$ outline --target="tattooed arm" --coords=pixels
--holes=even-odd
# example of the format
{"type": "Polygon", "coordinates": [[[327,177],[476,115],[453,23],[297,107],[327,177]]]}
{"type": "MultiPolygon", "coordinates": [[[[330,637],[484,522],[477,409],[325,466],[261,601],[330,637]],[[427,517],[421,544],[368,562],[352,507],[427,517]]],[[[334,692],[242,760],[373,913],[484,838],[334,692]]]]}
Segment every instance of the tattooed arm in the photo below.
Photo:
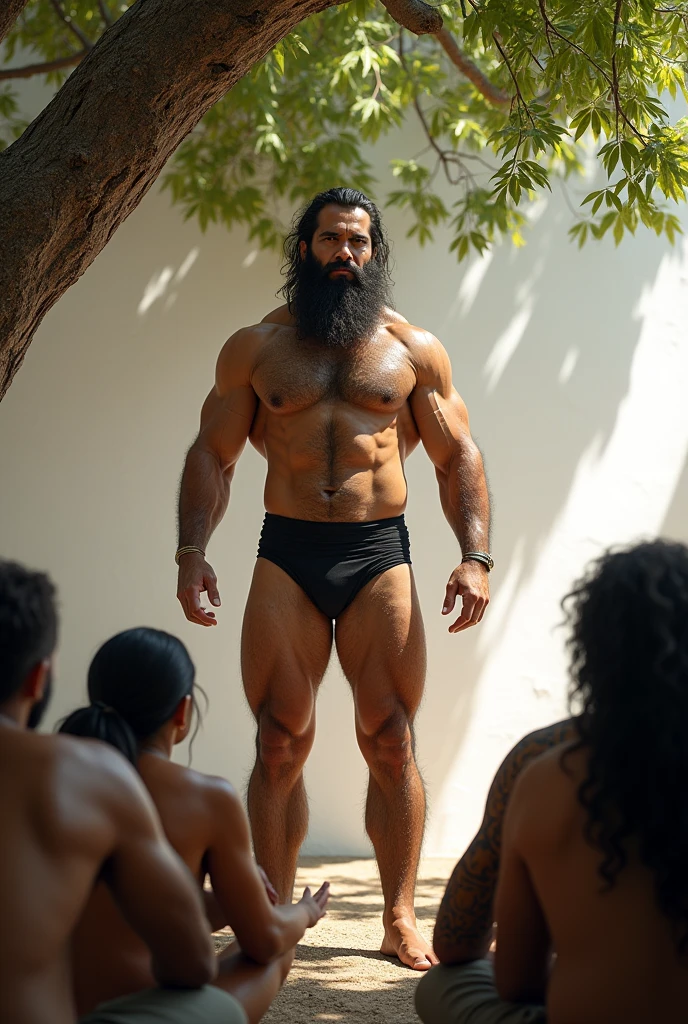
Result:
{"type": "Polygon", "coordinates": [[[482,958],[487,954],[492,940],[493,926],[493,904],[498,875],[502,825],[508,800],[516,779],[520,773],[531,761],[550,748],[573,739],[574,732],[573,720],[569,719],[529,734],[511,750],[496,773],[488,795],[484,817],[478,833],[453,871],[443,898],[435,925],[433,946],[441,962],[445,964],[456,964],[482,958]]]}

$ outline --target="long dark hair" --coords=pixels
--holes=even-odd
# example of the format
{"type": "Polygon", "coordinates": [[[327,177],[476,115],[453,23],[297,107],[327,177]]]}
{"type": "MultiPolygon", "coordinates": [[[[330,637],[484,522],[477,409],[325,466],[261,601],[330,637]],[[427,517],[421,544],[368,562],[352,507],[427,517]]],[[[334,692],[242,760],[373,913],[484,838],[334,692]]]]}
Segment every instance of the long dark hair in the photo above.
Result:
{"type": "Polygon", "coordinates": [[[569,644],[572,660],[571,700],[583,704],[576,722],[579,740],[572,750],[584,749],[588,755],[587,776],[578,789],[578,797],[587,814],[585,838],[603,854],[599,869],[604,889],[611,889],[628,861],[630,841],[637,849],[640,860],[653,873],[657,905],[672,923],[680,954],[688,950],[688,673],[688,548],[681,544],[660,540],[605,554],[594,563],[563,602],[571,629],[569,644]]]}
{"type": "Polygon", "coordinates": [[[292,232],[286,237],[283,248],[285,262],[281,270],[286,282],[278,292],[285,298],[290,310],[297,287],[301,262],[300,242],[304,241],[310,247],[321,210],[328,205],[362,209],[369,215],[371,224],[370,231],[375,260],[381,264],[389,275],[390,261],[390,247],[382,223],[380,211],[374,202],[357,189],[346,187],[336,187],[317,194],[310,203],[295,215],[292,232]]]}
{"type": "Polygon", "coordinates": [[[141,743],[155,734],[173,715],[181,700],[190,695],[197,713],[195,667],[185,646],[179,639],[163,631],[142,627],[120,632],[102,645],[92,660],[88,673],[88,689],[89,705],[73,712],[62,722],[59,732],[98,739],[109,743],[136,765],[141,743]]]}

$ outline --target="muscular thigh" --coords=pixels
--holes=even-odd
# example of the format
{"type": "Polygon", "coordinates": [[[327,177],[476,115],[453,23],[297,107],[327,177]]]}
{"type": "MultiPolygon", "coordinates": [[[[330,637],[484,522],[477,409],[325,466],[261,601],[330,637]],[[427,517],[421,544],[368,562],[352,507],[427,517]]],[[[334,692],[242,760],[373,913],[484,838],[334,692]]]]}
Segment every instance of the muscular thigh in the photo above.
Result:
{"type": "Polygon", "coordinates": [[[243,682],[248,702],[256,718],[265,711],[295,734],[303,733],[312,719],[316,691],[328,664],[332,645],[332,626],[330,620],[320,613],[290,576],[272,562],[259,557],[256,564],[245,611],[242,633],[241,656],[243,682]]]}
{"type": "Polygon", "coordinates": [[[409,718],[413,719],[422,696],[426,669],[426,652],[423,622],[411,567],[404,563],[389,570],[369,583],[336,622],[335,639],[338,656],[344,672],[352,687],[356,708],[357,724],[367,735],[376,732],[401,705],[409,718]]]}

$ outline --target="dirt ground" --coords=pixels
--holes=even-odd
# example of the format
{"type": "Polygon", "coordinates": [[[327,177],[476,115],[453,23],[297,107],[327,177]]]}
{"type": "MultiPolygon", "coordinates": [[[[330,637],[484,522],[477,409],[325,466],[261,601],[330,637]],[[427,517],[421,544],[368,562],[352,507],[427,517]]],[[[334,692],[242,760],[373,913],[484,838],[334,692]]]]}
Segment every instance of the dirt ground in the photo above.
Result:
{"type": "MultiPolygon", "coordinates": [[[[350,1022],[356,1024],[419,1024],[412,1001],[418,974],[402,966],[399,961],[380,954],[382,898],[374,860],[302,858],[297,877],[297,893],[308,884],[315,890],[324,880],[330,880],[332,893],[326,918],[307,933],[297,950],[294,965],[285,985],[270,1011],[263,1019],[264,1024],[309,1024],[313,1022],[350,1022]]],[[[422,862],[417,891],[417,915],[423,931],[430,938],[438,906],[454,861],[432,859],[422,862]]]]}

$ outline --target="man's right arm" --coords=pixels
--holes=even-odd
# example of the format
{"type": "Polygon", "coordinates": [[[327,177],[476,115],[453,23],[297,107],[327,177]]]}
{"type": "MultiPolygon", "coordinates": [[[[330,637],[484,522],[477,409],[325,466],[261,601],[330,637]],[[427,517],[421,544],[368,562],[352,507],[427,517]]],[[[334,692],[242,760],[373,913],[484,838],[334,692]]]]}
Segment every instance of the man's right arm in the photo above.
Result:
{"type": "Polygon", "coordinates": [[[442,900],[435,926],[433,948],[443,964],[460,964],[485,957],[491,944],[494,918],[494,901],[499,869],[503,824],[508,802],[517,778],[528,764],[547,750],[571,739],[574,733],[572,720],[566,720],[528,734],[513,747],[496,773],[488,795],[483,821],[478,832],[454,870],[442,900]]]}
{"type": "Polygon", "coordinates": [[[166,840],[151,800],[140,779],[125,760],[109,750],[99,751],[97,771],[93,777],[102,793],[101,802],[108,811],[113,835],[112,848],[101,874],[125,918],[151,951],[153,971],[159,985],[176,988],[197,988],[213,980],[217,969],[210,932],[198,887],[188,870],[166,840]]]}
{"type": "MultiPolygon", "coordinates": [[[[258,401],[251,385],[250,374],[256,338],[255,330],[249,328],[238,332],[230,338],[221,351],[217,365],[215,386],[208,396],[202,408],[199,434],[187,454],[181,482],[179,500],[179,547],[192,546],[205,551],[211,535],[226,511],[234,469],[248,437],[255,415],[258,401]]],[[[206,592],[212,605],[219,606],[220,600],[215,573],[203,554],[192,552],[180,556],[177,596],[188,619],[203,625],[215,625],[215,615],[201,607],[200,593],[206,592]]]]}

